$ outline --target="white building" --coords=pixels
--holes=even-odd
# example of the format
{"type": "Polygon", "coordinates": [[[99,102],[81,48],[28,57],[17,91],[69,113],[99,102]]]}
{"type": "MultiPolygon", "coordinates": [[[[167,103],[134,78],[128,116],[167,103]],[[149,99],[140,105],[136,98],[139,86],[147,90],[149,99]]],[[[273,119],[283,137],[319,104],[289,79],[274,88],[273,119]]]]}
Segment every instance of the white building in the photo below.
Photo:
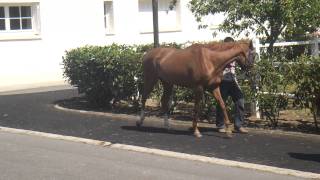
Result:
{"type": "MultiPolygon", "coordinates": [[[[65,50],[86,45],[104,45],[113,43],[130,44],[153,43],[152,24],[152,8],[151,4],[152,0],[0,0],[0,91],[47,85],[60,84],[64,83],[63,72],[61,63],[65,50]]],[[[213,30],[199,30],[197,22],[187,6],[189,0],[181,0],[175,9],[169,11],[168,6],[169,0],[159,0],[159,16],[160,42],[208,41],[213,40],[212,34],[213,30]]],[[[217,16],[213,22],[217,24],[224,18],[217,16]]]]}

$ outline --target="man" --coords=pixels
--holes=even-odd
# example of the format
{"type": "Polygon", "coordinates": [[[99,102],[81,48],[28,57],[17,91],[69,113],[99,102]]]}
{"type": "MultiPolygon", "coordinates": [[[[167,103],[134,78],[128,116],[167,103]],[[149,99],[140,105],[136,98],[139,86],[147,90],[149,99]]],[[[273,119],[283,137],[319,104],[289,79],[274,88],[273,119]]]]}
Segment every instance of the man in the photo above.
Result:
{"type": "MultiPolygon", "coordinates": [[[[225,68],[225,69],[223,73],[223,77],[222,81],[220,85],[220,89],[221,95],[225,103],[227,99],[230,95],[235,105],[235,109],[234,128],[235,132],[242,133],[248,133],[248,129],[247,131],[242,125],[244,120],[244,96],[239,86],[236,78],[235,69],[235,61],[231,63],[225,68]]],[[[218,129],[218,132],[224,133],[226,132],[224,122],[224,118],[223,113],[219,105],[217,105],[216,108],[216,125],[218,129]]],[[[224,42],[234,42],[234,38],[228,37],[224,39],[224,42]]]]}

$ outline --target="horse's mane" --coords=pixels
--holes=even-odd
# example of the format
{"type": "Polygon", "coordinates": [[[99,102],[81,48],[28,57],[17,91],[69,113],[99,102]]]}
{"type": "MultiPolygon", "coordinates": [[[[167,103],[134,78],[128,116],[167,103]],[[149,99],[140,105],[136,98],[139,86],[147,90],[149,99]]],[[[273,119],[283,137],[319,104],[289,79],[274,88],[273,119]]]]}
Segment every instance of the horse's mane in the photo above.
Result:
{"type": "Polygon", "coordinates": [[[213,41],[205,43],[197,43],[193,44],[186,48],[207,48],[211,50],[224,49],[228,49],[241,44],[249,44],[250,42],[250,40],[244,39],[233,42],[227,42],[217,41],[213,41]]]}

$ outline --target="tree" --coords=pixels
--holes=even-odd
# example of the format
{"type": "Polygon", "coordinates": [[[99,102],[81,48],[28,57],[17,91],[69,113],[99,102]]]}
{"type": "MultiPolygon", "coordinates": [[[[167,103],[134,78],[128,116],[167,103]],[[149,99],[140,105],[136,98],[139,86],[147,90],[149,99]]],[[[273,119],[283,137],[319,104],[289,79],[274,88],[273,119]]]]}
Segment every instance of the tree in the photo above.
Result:
{"type": "Polygon", "coordinates": [[[319,126],[317,120],[318,111],[320,106],[320,72],[319,74],[320,66],[320,57],[314,57],[300,56],[297,63],[291,65],[291,72],[288,73],[291,81],[294,81],[296,85],[295,94],[296,95],[295,104],[303,108],[309,108],[313,116],[315,125],[318,130],[319,126]]]}
{"type": "Polygon", "coordinates": [[[281,37],[286,38],[297,38],[301,36],[305,36],[305,34],[314,32],[320,25],[320,0],[191,0],[189,4],[191,10],[195,16],[197,21],[201,22],[202,18],[207,15],[221,13],[225,14],[226,18],[219,28],[219,30],[234,34],[247,33],[255,33],[255,35],[261,35],[265,37],[266,42],[271,43],[268,48],[268,52],[272,52],[274,43],[281,37]]]}

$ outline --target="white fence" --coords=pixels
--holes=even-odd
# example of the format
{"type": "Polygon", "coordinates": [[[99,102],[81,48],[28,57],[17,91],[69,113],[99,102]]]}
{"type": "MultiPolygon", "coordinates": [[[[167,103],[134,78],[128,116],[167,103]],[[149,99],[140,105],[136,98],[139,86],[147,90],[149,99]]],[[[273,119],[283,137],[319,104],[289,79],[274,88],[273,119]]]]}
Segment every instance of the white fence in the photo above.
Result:
{"type": "MultiPolygon", "coordinates": [[[[319,55],[319,48],[320,38],[316,37],[312,40],[306,41],[285,42],[279,42],[274,44],[273,46],[276,47],[295,46],[300,45],[311,45],[311,55],[318,57],[319,55]]],[[[259,38],[255,40],[255,45],[256,51],[258,55],[258,60],[260,60],[261,49],[269,47],[270,43],[260,44],[259,38]]],[[[257,118],[260,118],[259,104],[257,100],[255,103],[255,113],[257,118]]]]}

